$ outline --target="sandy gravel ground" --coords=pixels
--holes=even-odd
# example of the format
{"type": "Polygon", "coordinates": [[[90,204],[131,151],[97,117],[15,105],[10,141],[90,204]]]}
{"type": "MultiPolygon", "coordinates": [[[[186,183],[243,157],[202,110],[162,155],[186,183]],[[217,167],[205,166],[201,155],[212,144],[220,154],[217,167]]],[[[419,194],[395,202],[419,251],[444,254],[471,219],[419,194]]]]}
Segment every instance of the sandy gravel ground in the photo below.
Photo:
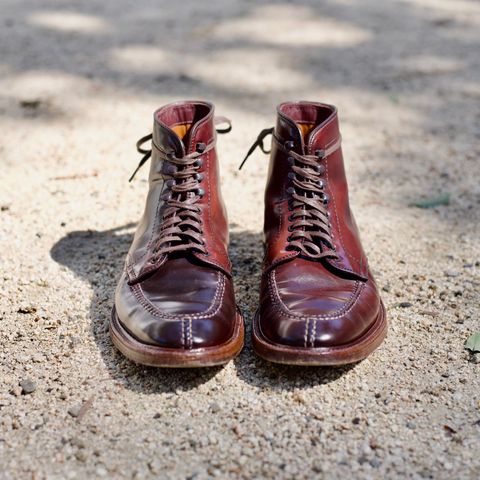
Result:
{"type": "Polygon", "coordinates": [[[0,221],[0,479],[170,478],[174,479],[235,478],[480,478],[480,358],[469,357],[462,344],[479,327],[480,249],[480,172],[479,2],[464,0],[328,0],[303,2],[103,0],[85,2],[2,0],[0,7],[0,160],[1,164],[0,221]],[[370,262],[380,284],[391,324],[388,339],[380,350],[359,365],[340,369],[288,368],[269,365],[254,356],[249,341],[239,358],[224,368],[171,372],[139,367],[122,358],[113,348],[106,330],[113,290],[145,200],[147,168],[130,185],[126,182],[138,160],[133,144],[150,131],[152,110],[168,101],[202,97],[216,102],[218,113],[233,119],[233,133],[219,138],[224,190],[230,217],[236,288],[249,331],[257,300],[261,251],[262,201],[267,159],[257,152],[240,173],[236,168],[259,130],[273,124],[275,104],[288,99],[310,99],[335,103],[339,108],[352,201],[370,262]],[[410,206],[412,202],[450,193],[450,204],[423,210],[410,206]]]}

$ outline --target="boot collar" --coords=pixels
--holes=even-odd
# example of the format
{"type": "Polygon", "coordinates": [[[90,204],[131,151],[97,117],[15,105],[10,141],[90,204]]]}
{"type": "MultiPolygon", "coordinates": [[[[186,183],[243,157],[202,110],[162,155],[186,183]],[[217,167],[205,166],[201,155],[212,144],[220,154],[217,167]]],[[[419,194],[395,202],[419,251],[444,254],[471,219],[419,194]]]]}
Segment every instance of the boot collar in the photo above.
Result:
{"type": "Polygon", "coordinates": [[[176,157],[180,158],[194,151],[197,143],[201,142],[207,144],[213,141],[215,136],[214,117],[214,105],[208,102],[198,101],[182,101],[168,104],[155,111],[154,115],[153,138],[154,144],[164,151],[171,151],[176,157]],[[191,128],[186,137],[187,143],[186,145],[174,131],[172,127],[183,124],[192,124],[191,128]]]}
{"type": "Polygon", "coordinates": [[[338,122],[337,110],[335,106],[321,103],[300,101],[301,102],[287,102],[280,104],[277,108],[277,121],[275,132],[278,138],[285,141],[293,141],[295,146],[295,151],[302,154],[312,154],[317,150],[325,150],[338,141],[340,136],[338,122]],[[309,134],[307,143],[304,142],[304,138],[297,123],[304,124],[318,124],[309,134]]]}

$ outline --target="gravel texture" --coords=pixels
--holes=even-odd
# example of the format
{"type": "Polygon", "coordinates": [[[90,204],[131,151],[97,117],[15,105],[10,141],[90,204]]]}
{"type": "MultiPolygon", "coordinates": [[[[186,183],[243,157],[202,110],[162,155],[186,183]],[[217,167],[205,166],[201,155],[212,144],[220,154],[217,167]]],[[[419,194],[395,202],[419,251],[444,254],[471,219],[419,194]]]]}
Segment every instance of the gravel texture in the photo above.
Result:
{"type": "Polygon", "coordinates": [[[2,0],[0,14],[0,158],[2,173],[0,224],[1,278],[0,319],[0,479],[203,478],[480,478],[480,396],[478,359],[464,350],[464,341],[479,327],[480,245],[480,172],[479,2],[463,0],[268,1],[163,1],[93,0],[89,2],[2,0]],[[241,356],[223,368],[186,371],[143,368],[124,359],[111,345],[107,330],[114,287],[145,200],[147,167],[131,184],[126,183],[138,160],[134,146],[137,139],[150,131],[153,110],[164,103],[183,98],[205,98],[216,102],[218,113],[233,119],[233,133],[219,138],[223,187],[230,216],[232,257],[237,293],[249,332],[258,297],[263,197],[267,160],[260,152],[252,156],[241,173],[236,169],[258,132],[274,122],[274,106],[282,100],[313,99],[338,105],[352,202],[372,268],[382,290],[391,326],[388,337],[381,349],[361,364],[341,369],[291,368],[270,365],[253,356],[249,339],[241,356]],[[424,209],[411,205],[437,197],[442,205],[424,209]]]}

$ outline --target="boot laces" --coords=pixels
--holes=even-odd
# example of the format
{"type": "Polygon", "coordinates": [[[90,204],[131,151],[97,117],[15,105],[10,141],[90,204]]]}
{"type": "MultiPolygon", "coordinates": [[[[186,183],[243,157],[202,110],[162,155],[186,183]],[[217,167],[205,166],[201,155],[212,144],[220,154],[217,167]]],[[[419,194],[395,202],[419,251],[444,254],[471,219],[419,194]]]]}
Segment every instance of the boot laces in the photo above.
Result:
{"type": "Polygon", "coordinates": [[[262,130],[240,166],[241,169],[246,160],[258,146],[265,153],[271,153],[264,148],[263,140],[267,135],[272,134],[277,147],[286,153],[290,169],[288,175],[291,185],[286,189],[289,197],[289,235],[287,239],[286,249],[299,251],[303,256],[314,259],[318,259],[327,257],[338,259],[336,251],[328,207],[330,199],[325,190],[326,183],[323,177],[327,167],[321,162],[340,147],[340,139],[326,150],[316,150],[314,155],[300,154],[294,151],[294,142],[290,141],[282,142],[274,133],[274,128],[262,130]]]}
{"type": "MultiPolygon", "coordinates": [[[[204,177],[202,173],[198,172],[203,162],[202,156],[206,154],[215,147],[216,140],[214,138],[209,144],[197,143],[194,151],[179,158],[172,152],[166,152],[153,142],[151,133],[137,141],[137,152],[144,154],[129,181],[131,181],[140,168],[152,156],[152,150],[155,149],[160,157],[165,162],[162,169],[166,187],[161,197],[165,204],[163,211],[159,234],[152,251],[151,263],[155,263],[163,255],[183,251],[197,251],[205,255],[209,254],[206,245],[203,230],[202,209],[198,202],[205,194],[205,190],[200,186],[204,177]],[[146,149],[142,147],[148,141],[152,141],[152,148],[146,149]]],[[[224,129],[217,129],[217,133],[228,133],[232,128],[229,120],[223,117],[215,117],[215,123],[228,123],[228,127],[224,129]]]]}

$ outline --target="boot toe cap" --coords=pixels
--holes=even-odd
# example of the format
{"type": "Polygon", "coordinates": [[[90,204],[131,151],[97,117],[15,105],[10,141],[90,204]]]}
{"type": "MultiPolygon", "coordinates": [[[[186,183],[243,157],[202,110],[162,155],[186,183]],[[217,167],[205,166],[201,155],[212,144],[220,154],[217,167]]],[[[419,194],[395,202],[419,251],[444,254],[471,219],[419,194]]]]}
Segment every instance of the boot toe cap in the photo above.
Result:
{"type": "Polygon", "coordinates": [[[353,281],[348,290],[342,289],[337,291],[325,289],[315,295],[303,294],[304,302],[297,299],[291,292],[281,288],[271,289],[267,299],[262,302],[260,310],[259,327],[264,337],[269,341],[275,344],[301,348],[314,348],[342,346],[353,342],[360,337],[371,327],[378,315],[380,307],[380,301],[375,286],[372,282],[353,281]]]}
{"type": "Polygon", "coordinates": [[[179,294],[167,296],[156,287],[155,280],[132,286],[128,284],[126,276],[122,277],[118,286],[115,299],[115,308],[118,320],[123,328],[138,341],[147,345],[176,349],[187,349],[208,347],[222,344],[230,338],[233,332],[234,321],[236,312],[233,291],[228,279],[215,272],[208,282],[204,282],[201,294],[190,294],[185,291],[179,294]]]}

